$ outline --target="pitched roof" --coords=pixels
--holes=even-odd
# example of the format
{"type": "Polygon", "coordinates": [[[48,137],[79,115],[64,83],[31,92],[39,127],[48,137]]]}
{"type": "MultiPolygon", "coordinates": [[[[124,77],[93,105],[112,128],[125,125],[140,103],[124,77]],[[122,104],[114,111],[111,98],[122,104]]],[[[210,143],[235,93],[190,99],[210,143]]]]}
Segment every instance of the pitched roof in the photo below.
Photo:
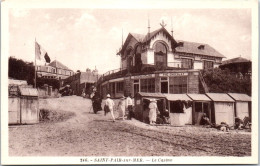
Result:
{"type": "Polygon", "coordinates": [[[230,96],[225,93],[206,93],[207,96],[212,100],[218,102],[234,102],[234,101],[230,96]]]}
{"type": "Polygon", "coordinates": [[[179,44],[180,43],[183,42],[183,46],[179,46],[175,48],[176,50],[176,52],[190,53],[195,54],[210,56],[225,58],[225,56],[221,54],[209,45],[207,44],[192,42],[185,41],[181,40],[177,40],[179,44]],[[203,47],[204,45],[204,48],[203,49],[199,49],[199,47],[203,47]]]}
{"type": "Polygon", "coordinates": [[[191,98],[189,97],[185,94],[162,94],[168,99],[166,100],[172,101],[183,100],[187,101],[191,101],[191,98]]]}
{"type": "Polygon", "coordinates": [[[187,94],[192,100],[197,101],[212,101],[204,94],[187,94]]]}
{"type": "Polygon", "coordinates": [[[71,70],[69,68],[58,61],[56,60],[52,61],[49,65],[50,66],[62,69],[71,70]]]}
{"type": "Polygon", "coordinates": [[[232,97],[235,101],[251,101],[251,97],[246,94],[234,93],[228,93],[228,95],[232,97]]]}
{"type": "Polygon", "coordinates": [[[222,60],[222,65],[234,63],[243,63],[252,62],[249,60],[241,57],[237,57],[237,58],[230,59],[223,61],[222,60]]]}
{"type": "Polygon", "coordinates": [[[137,41],[142,42],[145,36],[145,35],[134,33],[130,33],[137,41]]]}
{"type": "Polygon", "coordinates": [[[155,35],[161,31],[165,32],[166,34],[175,46],[176,44],[177,46],[177,42],[174,39],[168,32],[165,28],[162,27],[154,31],[150,32],[150,35],[148,32],[146,35],[134,33],[129,33],[124,43],[122,48],[121,49],[117,54],[118,54],[126,49],[126,47],[130,41],[131,39],[131,35],[137,42],[144,43],[145,43],[151,40],[155,35]]]}

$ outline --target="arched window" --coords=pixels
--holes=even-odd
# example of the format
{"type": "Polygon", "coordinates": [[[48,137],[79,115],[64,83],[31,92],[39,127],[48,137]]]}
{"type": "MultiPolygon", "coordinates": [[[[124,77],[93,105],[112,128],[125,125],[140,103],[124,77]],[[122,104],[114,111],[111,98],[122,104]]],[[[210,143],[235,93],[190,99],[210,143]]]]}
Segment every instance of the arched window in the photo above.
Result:
{"type": "Polygon", "coordinates": [[[167,49],[165,45],[163,43],[160,42],[156,43],[156,44],[154,48],[154,57],[155,59],[154,58],[155,65],[162,66],[167,66],[167,49]]]}
{"type": "Polygon", "coordinates": [[[135,66],[140,66],[142,64],[141,55],[141,45],[137,46],[135,53],[135,66]]]}

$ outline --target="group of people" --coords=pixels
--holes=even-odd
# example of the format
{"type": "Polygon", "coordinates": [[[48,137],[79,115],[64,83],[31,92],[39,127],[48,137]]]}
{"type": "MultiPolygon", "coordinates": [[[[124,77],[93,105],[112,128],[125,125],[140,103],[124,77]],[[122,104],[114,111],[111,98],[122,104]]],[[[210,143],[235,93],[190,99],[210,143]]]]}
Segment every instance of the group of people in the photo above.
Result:
{"type": "MultiPolygon", "coordinates": [[[[121,119],[125,120],[126,109],[128,112],[128,119],[132,119],[133,116],[134,118],[133,105],[133,100],[130,94],[128,97],[122,96],[119,101],[118,104],[119,118],[123,118],[121,119]]],[[[115,106],[114,102],[111,98],[110,94],[108,94],[107,97],[106,101],[105,99],[105,104],[104,109],[105,115],[109,112],[110,112],[113,122],[115,122],[114,110],[115,106]]]]}

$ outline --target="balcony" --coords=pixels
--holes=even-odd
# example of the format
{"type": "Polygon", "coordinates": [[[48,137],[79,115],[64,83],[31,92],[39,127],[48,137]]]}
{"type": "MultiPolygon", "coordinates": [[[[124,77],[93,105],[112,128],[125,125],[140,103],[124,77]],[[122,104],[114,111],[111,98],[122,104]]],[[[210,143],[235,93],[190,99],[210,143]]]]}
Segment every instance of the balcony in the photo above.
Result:
{"type": "Polygon", "coordinates": [[[114,79],[126,76],[128,74],[134,75],[141,74],[150,74],[156,71],[174,70],[178,70],[191,69],[194,67],[180,62],[169,62],[167,66],[166,66],[161,63],[157,63],[156,66],[153,62],[153,64],[143,64],[139,66],[132,66],[128,68],[130,69],[120,69],[122,68],[111,70],[107,72],[102,75],[101,76],[98,81],[98,84],[111,79],[114,79]]]}

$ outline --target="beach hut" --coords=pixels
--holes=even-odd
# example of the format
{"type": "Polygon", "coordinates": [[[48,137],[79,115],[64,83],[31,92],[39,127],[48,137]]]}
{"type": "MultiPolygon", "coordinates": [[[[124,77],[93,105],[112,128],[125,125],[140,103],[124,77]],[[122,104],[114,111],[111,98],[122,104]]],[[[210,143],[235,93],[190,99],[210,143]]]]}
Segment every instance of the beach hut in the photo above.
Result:
{"type": "Polygon", "coordinates": [[[228,93],[228,94],[231,98],[235,100],[235,117],[237,117],[241,119],[242,120],[246,117],[251,117],[251,97],[246,94],[234,93],[228,93]]]}
{"type": "Polygon", "coordinates": [[[30,124],[39,123],[39,106],[38,93],[37,89],[33,88],[24,87],[20,87],[20,110],[21,124],[30,124]]]}
{"type": "Polygon", "coordinates": [[[225,93],[206,93],[206,95],[212,100],[213,106],[212,104],[213,113],[212,116],[211,114],[212,122],[216,124],[221,124],[221,122],[224,122],[231,126],[234,125],[235,116],[234,111],[234,102],[235,102],[230,96],[225,93]]]}
{"type": "Polygon", "coordinates": [[[134,103],[135,107],[135,118],[143,122],[144,122],[148,123],[149,119],[149,105],[151,100],[153,99],[157,100],[157,105],[160,112],[163,112],[166,108],[166,99],[164,95],[160,93],[152,93],[138,92],[135,97],[134,103]]]}
{"type": "Polygon", "coordinates": [[[192,100],[185,94],[164,94],[166,97],[167,101],[167,105],[169,112],[170,124],[174,126],[180,126],[188,124],[192,124],[192,105],[190,104],[192,100]]]}
{"type": "Polygon", "coordinates": [[[199,125],[203,114],[207,114],[206,115],[210,120],[212,123],[211,111],[210,102],[211,104],[211,99],[204,94],[187,94],[192,100],[193,105],[192,114],[193,115],[192,124],[199,125]]]}

